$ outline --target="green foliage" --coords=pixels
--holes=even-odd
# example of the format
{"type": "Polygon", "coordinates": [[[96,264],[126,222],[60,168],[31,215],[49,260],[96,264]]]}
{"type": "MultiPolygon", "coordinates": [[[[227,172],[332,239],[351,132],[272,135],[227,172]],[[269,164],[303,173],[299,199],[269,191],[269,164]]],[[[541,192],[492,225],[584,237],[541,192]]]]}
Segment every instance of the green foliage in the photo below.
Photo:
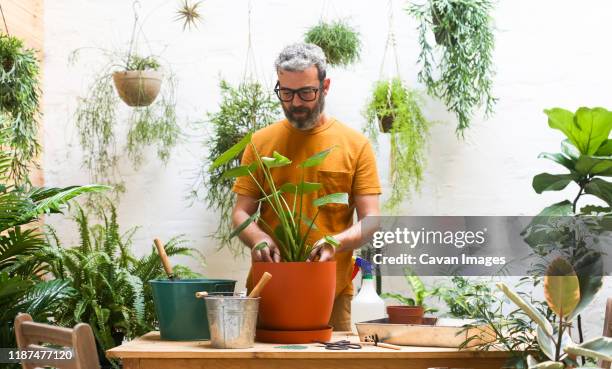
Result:
{"type": "Polygon", "coordinates": [[[334,66],[347,66],[358,61],[360,57],[361,42],[359,38],[359,33],[354,30],[348,23],[342,20],[338,20],[331,22],[320,22],[315,26],[311,27],[305,34],[305,42],[318,45],[324,51],[328,64],[334,66]]]}
{"type": "MultiPolygon", "coordinates": [[[[575,362],[567,357],[566,353],[585,356],[591,358],[612,361],[612,338],[600,337],[582,344],[575,344],[567,332],[571,318],[571,313],[582,297],[576,274],[569,262],[560,257],[551,263],[544,278],[544,292],[549,310],[553,311],[555,320],[546,319],[535,307],[502,283],[497,284],[499,288],[512,301],[518,305],[538,326],[536,336],[543,352],[550,360],[561,368],[576,367],[575,362]]],[[[538,360],[530,359],[530,368],[537,368],[538,360]]]]}
{"type": "Polygon", "coordinates": [[[29,169],[31,165],[36,165],[35,160],[41,149],[38,137],[39,132],[37,120],[40,116],[39,108],[40,86],[40,69],[35,50],[25,48],[21,40],[12,36],[0,34],[0,113],[6,116],[2,121],[1,129],[7,129],[11,131],[10,140],[7,144],[14,152],[9,173],[13,182],[19,184],[29,183],[29,169]]]}
{"type": "Polygon", "coordinates": [[[451,285],[436,287],[431,294],[442,300],[447,306],[449,310],[448,315],[454,318],[467,319],[476,319],[484,317],[477,307],[480,303],[488,304],[493,306],[495,300],[491,290],[487,283],[470,280],[460,276],[454,276],[451,280],[451,285]]]}
{"type": "Polygon", "coordinates": [[[278,99],[271,93],[266,91],[259,82],[242,82],[236,87],[231,86],[226,80],[220,80],[221,100],[218,112],[208,113],[207,123],[211,124],[210,133],[207,129],[207,139],[204,144],[208,152],[193,188],[192,197],[204,199],[209,208],[219,212],[219,224],[212,237],[219,242],[219,248],[227,247],[235,255],[241,255],[244,251],[244,247],[238,242],[229,237],[232,231],[231,214],[232,208],[235,201],[235,195],[232,191],[233,181],[228,170],[240,164],[240,158],[236,156],[242,149],[237,152],[228,152],[231,160],[220,166],[213,166],[215,159],[235,145],[250,132],[254,132],[279,119],[281,111],[278,99]]]}
{"type": "MultiPolygon", "coordinates": [[[[45,263],[39,271],[58,280],[66,281],[74,291],[65,302],[74,309],[58,309],[54,314],[57,323],[66,326],[72,326],[79,322],[85,322],[91,325],[99,345],[104,351],[116,345],[113,337],[120,333],[131,339],[155,329],[156,321],[151,288],[147,282],[156,278],[164,278],[165,274],[162,268],[160,260],[152,244],[150,253],[140,258],[133,254],[133,238],[138,228],[132,228],[122,233],[119,226],[115,207],[109,202],[108,207],[98,209],[101,223],[91,224],[91,218],[81,207],[77,208],[74,218],[79,231],[80,241],[78,245],[73,247],[62,247],[53,227],[48,227],[47,236],[47,245],[20,262],[22,266],[45,263]]],[[[167,242],[165,247],[167,255],[191,255],[193,250],[184,246],[185,241],[180,237],[176,237],[167,242]]],[[[177,267],[175,271],[180,277],[192,277],[197,275],[184,267],[177,267]]]]}
{"type": "Polygon", "coordinates": [[[394,293],[385,293],[381,294],[381,298],[391,298],[397,301],[403,305],[412,306],[423,306],[426,314],[439,311],[435,308],[430,308],[425,305],[425,299],[435,294],[435,290],[428,290],[422,280],[411,272],[407,267],[404,276],[412,292],[413,297],[409,297],[394,293]]]}
{"type": "MultiPolygon", "coordinates": [[[[35,320],[45,322],[52,318],[74,291],[62,280],[45,281],[39,280],[38,273],[45,263],[44,259],[34,262],[23,262],[27,258],[45,248],[45,239],[33,223],[39,220],[41,215],[51,213],[61,213],[64,206],[73,198],[84,193],[100,192],[108,187],[91,185],[81,187],[53,188],[32,188],[27,185],[17,186],[9,183],[11,176],[11,164],[16,154],[10,147],[9,143],[12,139],[12,129],[5,128],[0,131],[0,347],[15,347],[13,328],[13,320],[18,312],[26,312],[32,315],[35,320]]],[[[0,114],[0,119],[5,118],[0,114]]]]}
{"type": "MultiPolygon", "coordinates": [[[[251,140],[251,134],[247,134],[244,138],[213,161],[212,169],[219,168],[231,162],[241,152],[246,148],[251,149],[255,155],[256,170],[264,179],[264,183],[256,178],[252,170],[248,170],[239,176],[250,176],[261,191],[263,197],[259,199],[260,203],[266,202],[277,216],[280,224],[274,229],[261,218],[259,209],[241,224],[230,234],[230,238],[238,235],[241,231],[254,222],[259,222],[268,234],[273,236],[276,240],[282,261],[289,262],[302,262],[307,260],[315,245],[307,244],[308,235],[315,226],[315,222],[320,210],[319,207],[329,204],[335,204],[348,205],[348,193],[333,193],[313,200],[312,205],[317,209],[312,220],[303,214],[303,195],[307,192],[303,189],[319,184],[304,182],[304,171],[307,166],[313,167],[323,162],[332,149],[327,149],[313,155],[297,165],[301,170],[301,181],[297,184],[288,183],[280,186],[274,182],[271,172],[272,169],[289,165],[292,161],[275,151],[272,157],[262,157],[251,140]],[[264,187],[270,188],[270,194],[266,193],[264,187]]],[[[337,245],[338,241],[332,238],[330,244],[337,245]]],[[[229,171],[236,173],[235,167],[229,171]]]]}
{"type": "Polygon", "coordinates": [[[366,131],[372,140],[377,141],[379,122],[386,117],[392,117],[393,125],[390,131],[390,172],[391,194],[385,205],[388,210],[396,210],[404,199],[409,198],[411,193],[419,190],[423,177],[423,172],[426,165],[426,151],[431,123],[426,119],[422,113],[418,96],[416,92],[405,87],[400,79],[396,78],[392,80],[376,82],[371,98],[364,113],[367,122],[366,131]]]}
{"type": "Polygon", "coordinates": [[[496,99],[491,94],[493,72],[493,58],[494,40],[491,13],[494,3],[489,0],[475,0],[471,1],[455,0],[429,0],[424,4],[410,4],[407,10],[418,21],[419,39],[421,50],[418,60],[421,67],[418,77],[427,87],[428,93],[441,99],[450,111],[456,115],[458,120],[457,133],[463,135],[464,130],[468,127],[476,109],[484,104],[488,116],[492,113],[496,99]],[[431,45],[429,36],[432,32],[436,37],[437,45],[431,45]]]}
{"type": "MultiPolygon", "coordinates": [[[[117,192],[123,192],[125,184],[118,170],[119,161],[126,156],[130,159],[134,169],[138,169],[143,160],[144,149],[152,145],[157,145],[157,156],[164,164],[168,162],[171,150],[180,142],[181,133],[176,112],[176,99],[175,95],[176,81],[170,69],[166,68],[162,84],[162,91],[154,103],[146,107],[131,108],[127,120],[129,125],[124,149],[118,148],[119,142],[118,136],[121,131],[121,121],[120,99],[115,90],[112,79],[112,74],[118,67],[124,70],[135,70],[158,69],[161,65],[156,57],[142,57],[132,54],[125,56],[117,53],[103,52],[107,62],[94,72],[93,82],[89,85],[85,96],[80,98],[75,114],[75,120],[79,135],[79,142],[84,152],[83,165],[88,170],[91,180],[97,183],[112,184],[117,192]]],[[[71,63],[77,62],[80,49],[71,54],[71,63]]]]}

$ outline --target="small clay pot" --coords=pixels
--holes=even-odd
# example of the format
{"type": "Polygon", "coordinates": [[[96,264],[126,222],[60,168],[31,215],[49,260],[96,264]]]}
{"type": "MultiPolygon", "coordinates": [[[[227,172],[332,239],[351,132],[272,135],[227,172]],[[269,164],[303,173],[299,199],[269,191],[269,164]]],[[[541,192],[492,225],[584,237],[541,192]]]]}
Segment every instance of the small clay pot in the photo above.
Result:
{"type": "Polygon", "coordinates": [[[117,91],[120,97],[128,106],[137,107],[147,106],[153,103],[159,93],[162,81],[162,76],[161,72],[150,70],[142,71],[121,71],[113,73],[113,80],[117,91]]]}
{"type": "Polygon", "coordinates": [[[396,324],[423,324],[424,309],[423,306],[387,306],[387,313],[389,317],[389,323],[396,324]]]}

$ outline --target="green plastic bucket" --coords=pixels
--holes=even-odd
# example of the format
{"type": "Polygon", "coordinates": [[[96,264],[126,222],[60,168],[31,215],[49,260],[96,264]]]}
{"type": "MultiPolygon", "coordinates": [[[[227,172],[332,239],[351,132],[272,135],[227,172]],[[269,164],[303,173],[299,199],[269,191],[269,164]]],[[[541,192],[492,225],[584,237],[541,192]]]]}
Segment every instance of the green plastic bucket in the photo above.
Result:
{"type": "Polygon", "coordinates": [[[205,301],[195,297],[195,292],[204,291],[211,293],[220,292],[234,293],[236,280],[209,279],[163,280],[157,279],[149,281],[152,289],[156,314],[159,322],[161,339],[181,341],[210,339],[210,336],[205,301]]]}

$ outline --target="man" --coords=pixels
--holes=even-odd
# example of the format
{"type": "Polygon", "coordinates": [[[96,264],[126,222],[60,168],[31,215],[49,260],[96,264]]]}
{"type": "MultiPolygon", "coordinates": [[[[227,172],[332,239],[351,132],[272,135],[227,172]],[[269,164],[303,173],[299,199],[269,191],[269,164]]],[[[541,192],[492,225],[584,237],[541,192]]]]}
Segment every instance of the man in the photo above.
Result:
{"type": "MultiPolygon", "coordinates": [[[[330,79],[326,77],[326,60],[323,52],[318,46],[310,44],[295,44],[287,47],[281,52],[275,63],[278,79],[275,91],[281,102],[286,118],[258,131],[253,135],[252,140],[260,155],[271,156],[276,151],[292,160],[292,165],[272,169],[271,173],[276,184],[301,182],[302,171],[296,165],[318,152],[334,147],[323,163],[317,167],[305,168],[304,181],[321,183],[323,188],[304,201],[304,214],[313,214],[312,198],[343,191],[349,194],[349,205],[329,204],[321,207],[316,223],[319,228],[310,233],[308,243],[316,246],[308,260],[328,261],[334,258],[337,262],[336,296],[330,324],[336,330],[350,330],[350,304],[353,292],[351,280],[353,250],[362,245],[361,218],[379,215],[379,196],[381,192],[373,150],[366,137],[324,113],[325,99],[330,87],[330,79]],[[341,245],[335,249],[326,245],[323,239],[324,235],[333,235],[341,245]],[[356,209],[359,222],[353,224],[353,214],[356,209]]],[[[254,222],[241,232],[240,239],[251,249],[252,262],[280,262],[280,254],[274,236],[267,233],[254,222]],[[269,245],[261,250],[253,248],[264,241],[269,245]]],[[[258,209],[261,193],[251,177],[239,177],[232,190],[237,194],[237,201],[232,214],[232,220],[235,227],[241,224],[258,209]]],[[[260,210],[262,219],[274,229],[278,221],[271,208],[264,203],[260,210]]],[[[242,157],[243,166],[254,161],[254,153],[248,146],[242,157]]],[[[253,287],[249,277],[248,286],[253,287]]]]}

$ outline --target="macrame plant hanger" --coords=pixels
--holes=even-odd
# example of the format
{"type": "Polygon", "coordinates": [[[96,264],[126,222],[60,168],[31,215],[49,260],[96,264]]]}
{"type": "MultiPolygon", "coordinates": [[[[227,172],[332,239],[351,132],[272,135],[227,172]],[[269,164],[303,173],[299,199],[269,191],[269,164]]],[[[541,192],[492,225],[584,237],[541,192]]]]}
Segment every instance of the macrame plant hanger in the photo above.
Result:
{"type": "Polygon", "coordinates": [[[4,22],[5,31],[7,36],[10,36],[9,28],[8,27],[4,13],[1,3],[0,4],[0,12],[2,16],[3,24],[4,22]]]}
{"type": "MultiPolygon", "coordinates": [[[[246,55],[244,69],[241,84],[256,83],[260,83],[257,62],[254,50],[252,38],[252,0],[249,0],[248,5],[248,39],[246,55]]],[[[256,127],[256,117],[251,115],[250,130],[254,131],[256,127]]]]}
{"type": "MultiPolygon", "coordinates": [[[[140,22],[139,13],[141,9],[141,4],[140,0],[133,0],[132,7],[134,15],[134,21],[131,35],[129,43],[128,52],[126,56],[126,66],[130,59],[135,49],[137,49],[137,37],[143,37],[147,46],[149,50],[150,55],[154,55],[153,54],[150,43],[143,31],[143,27],[145,22],[140,22]]],[[[148,16],[144,18],[146,22],[148,16]]]]}

